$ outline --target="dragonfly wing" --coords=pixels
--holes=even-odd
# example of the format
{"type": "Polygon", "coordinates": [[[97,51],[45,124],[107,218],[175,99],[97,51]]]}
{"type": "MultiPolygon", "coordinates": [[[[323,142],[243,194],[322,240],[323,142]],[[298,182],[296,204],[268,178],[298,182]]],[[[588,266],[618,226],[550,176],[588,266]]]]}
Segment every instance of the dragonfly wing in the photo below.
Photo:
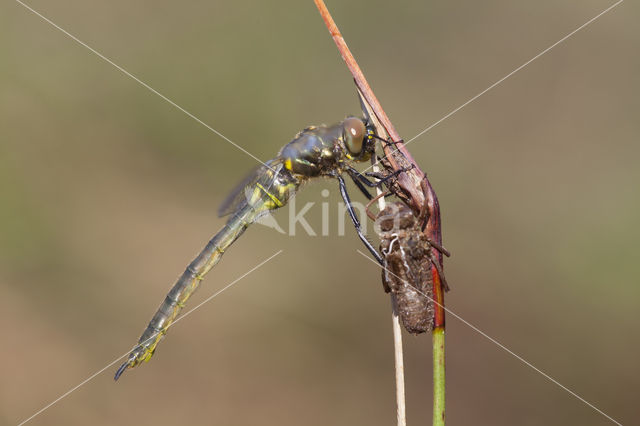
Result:
{"type": "Polygon", "coordinates": [[[285,184],[289,184],[297,179],[293,178],[285,168],[281,158],[277,158],[257,167],[244,178],[227,196],[218,209],[218,213],[220,217],[234,213],[244,208],[247,204],[254,205],[261,199],[277,201],[277,197],[269,192],[273,189],[285,184]]]}
{"type": "Polygon", "coordinates": [[[263,165],[255,167],[250,173],[248,173],[242,181],[235,186],[233,190],[229,193],[221,204],[218,209],[218,216],[221,217],[226,216],[239,210],[247,201],[245,192],[245,188],[254,184],[263,176],[264,172],[267,167],[263,165]]]}
{"type": "Polygon", "coordinates": [[[361,107],[365,120],[368,124],[375,124],[371,117],[375,118],[374,115],[373,111],[369,104],[364,97],[364,96],[358,87],[356,85],[357,92],[358,94],[361,107]]]}

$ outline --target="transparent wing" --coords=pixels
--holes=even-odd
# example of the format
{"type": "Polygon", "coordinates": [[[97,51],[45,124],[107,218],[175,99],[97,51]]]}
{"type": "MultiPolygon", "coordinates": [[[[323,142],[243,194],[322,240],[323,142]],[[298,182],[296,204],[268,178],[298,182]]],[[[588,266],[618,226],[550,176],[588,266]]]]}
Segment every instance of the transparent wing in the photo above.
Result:
{"type": "Polygon", "coordinates": [[[270,168],[264,165],[261,165],[256,167],[241,181],[234,188],[226,197],[218,208],[218,216],[221,217],[226,216],[237,211],[245,205],[246,201],[246,194],[245,189],[249,186],[254,186],[265,174],[270,168]]]}

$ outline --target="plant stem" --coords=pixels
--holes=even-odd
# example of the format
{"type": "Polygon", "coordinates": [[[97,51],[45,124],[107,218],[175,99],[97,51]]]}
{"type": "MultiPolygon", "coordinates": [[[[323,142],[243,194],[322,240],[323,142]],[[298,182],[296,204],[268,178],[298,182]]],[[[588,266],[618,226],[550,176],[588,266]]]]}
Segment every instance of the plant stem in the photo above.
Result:
{"type": "Polygon", "coordinates": [[[411,170],[401,172],[397,178],[399,185],[410,195],[411,203],[415,210],[419,211],[426,201],[425,196],[421,188],[421,181],[426,179],[426,175],[420,168],[404,145],[402,140],[373,92],[360,68],[352,54],[326,6],[323,0],[314,0],[317,7],[345,63],[349,69],[360,92],[393,142],[394,149],[390,144],[384,147],[385,156],[395,170],[401,170],[401,166],[397,164],[394,152],[399,151],[408,162],[414,166],[411,170]]]}
{"type": "Polygon", "coordinates": [[[432,333],[433,351],[433,381],[434,385],[433,392],[433,426],[445,426],[445,330],[443,326],[435,327],[432,333]]]}
{"type": "MultiPolygon", "coordinates": [[[[416,214],[426,211],[427,224],[423,232],[430,240],[442,245],[440,214],[438,199],[425,174],[416,163],[404,145],[402,140],[374,94],[329,12],[323,0],[314,0],[317,7],[342,57],[354,78],[363,105],[376,128],[378,136],[384,139],[388,136],[394,143],[383,146],[385,156],[394,171],[400,171],[397,182],[408,198],[407,205],[412,206],[416,214]],[[411,168],[402,167],[401,161],[411,168]]],[[[443,277],[439,275],[442,268],[442,255],[438,250],[432,249],[440,268],[432,264],[433,284],[433,298],[435,303],[433,338],[434,402],[433,425],[444,426],[445,420],[445,356],[444,339],[445,322],[443,277]]],[[[398,425],[402,424],[400,416],[404,411],[404,369],[402,362],[402,348],[400,339],[400,353],[396,350],[396,389],[398,405],[398,425]],[[398,374],[402,375],[402,390],[399,389],[398,374]]],[[[396,325],[399,330],[399,321],[396,313],[393,318],[394,324],[394,347],[400,333],[396,333],[396,325]]],[[[381,209],[384,205],[382,200],[381,209]]]]}
{"type": "Polygon", "coordinates": [[[392,314],[392,318],[394,342],[395,368],[396,388],[397,416],[397,426],[406,426],[406,411],[405,390],[404,371],[403,352],[402,331],[399,318],[397,311],[397,304],[395,294],[391,294],[392,314]]]}
{"type": "MultiPolygon", "coordinates": [[[[406,426],[406,410],[405,389],[404,370],[403,349],[402,330],[397,309],[397,301],[396,296],[393,292],[391,295],[392,319],[392,324],[394,347],[394,359],[396,387],[397,421],[397,426],[406,426]]],[[[376,192],[378,196],[378,205],[379,211],[385,210],[386,205],[385,199],[382,195],[382,191],[380,187],[376,187],[376,192]]],[[[374,159],[373,166],[374,172],[379,172],[379,168],[377,163],[374,159]]]]}

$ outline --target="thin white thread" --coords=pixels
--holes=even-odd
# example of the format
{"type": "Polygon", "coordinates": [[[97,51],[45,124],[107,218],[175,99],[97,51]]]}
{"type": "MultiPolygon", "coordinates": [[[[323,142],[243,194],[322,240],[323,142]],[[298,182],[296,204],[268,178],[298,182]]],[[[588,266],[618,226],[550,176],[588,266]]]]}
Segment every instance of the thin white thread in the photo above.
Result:
{"type": "MultiPolygon", "coordinates": [[[[620,0],[615,3],[571,32],[524,63],[511,72],[494,83],[461,105],[456,108],[434,123],[432,124],[404,143],[404,147],[413,141],[462,109],[504,81],[516,73],[566,40],[623,2],[625,0],[620,0]]],[[[394,148],[390,154],[400,151],[394,148]]],[[[371,169],[370,165],[365,171],[371,169]]],[[[387,157],[386,153],[383,158],[387,157]]]]}
{"type": "Polygon", "coordinates": [[[131,78],[150,91],[160,97],[167,102],[217,135],[258,162],[268,167],[262,160],[255,156],[203,121],[146,83],[111,60],[52,21],[20,0],[14,0],[18,3],[60,31],[105,61],[113,66],[124,74],[131,78]]]}
{"type": "Polygon", "coordinates": [[[623,2],[625,0],[620,0],[609,7],[556,42],[529,60],[524,63],[514,70],[463,104],[455,109],[433,124],[429,126],[405,143],[405,146],[449,117],[498,85],[528,65],[554,48],[605,14],[623,2]]]}
{"type": "MultiPolygon", "coordinates": [[[[73,387],[56,399],[26,419],[21,422],[18,426],[22,426],[48,409],[103,372],[126,356],[140,344],[138,343],[129,350],[99,370],[77,385],[73,387]]],[[[167,330],[198,309],[203,305],[229,288],[245,277],[259,268],[283,252],[283,250],[280,250],[227,285],[210,296],[202,302],[175,320],[167,329],[167,330]]],[[[149,341],[155,337],[154,335],[147,340],[149,341]]]]}
{"type": "MultiPolygon", "coordinates": [[[[15,1],[44,20],[48,23],[116,68],[196,121],[260,163],[266,166],[264,162],[171,100],[135,76],[65,30],[20,0],[15,1]]],[[[614,4],[520,66],[487,88],[428,127],[406,142],[405,146],[457,112],[493,88],[585,27],[623,2],[625,0],[620,0],[614,4]]],[[[616,424],[621,424],[574,392],[569,389],[497,341],[450,310],[431,298],[433,302],[440,306],[447,312],[528,366],[616,424]]],[[[122,355],[39,411],[19,424],[21,426],[34,418],[85,384],[130,353],[128,351],[122,355]]],[[[167,329],[175,324],[250,273],[282,252],[281,250],[249,271],[233,282],[211,296],[176,320],[167,329]]],[[[380,266],[377,262],[359,250],[357,250],[361,255],[380,266]]],[[[420,293],[429,298],[430,297],[417,290],[420,293]]]]}
{"type": "MultiPolygon", "coordinates": [[[[549,380],[602,415],[617,425],[623,426],[620,423],[589,402],[585,399],[562,384],[549,375],[533,365],[533,364],[517,354],[463,318],[418,289],[414,286],[411,287],[416,291],[429,299],[448,313],[505,351],[549,380]]],[[[407,281],[396,275],[363,252],[358,249],[356,251],[364,257],[377,265],[407,284],[410,285],[407,281]]]]}

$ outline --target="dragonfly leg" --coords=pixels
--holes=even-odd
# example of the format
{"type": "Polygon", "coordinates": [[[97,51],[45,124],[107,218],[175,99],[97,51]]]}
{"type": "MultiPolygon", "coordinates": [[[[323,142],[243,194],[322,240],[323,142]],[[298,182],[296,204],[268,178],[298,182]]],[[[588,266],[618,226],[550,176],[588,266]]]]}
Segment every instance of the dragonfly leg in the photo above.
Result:
{"type": "Polygon", "coordinates": [[[346,184],[341,175],[336,175],[339,183],[341,195],[345,203],[348,212],[353,222],[359,237],[364,244],[371,253],[380,264],[383,264],[383,260],[381,256],[371,243],[362,232],[361,225],[354,210],[349,196],[346,188],[346,184]]]}
{"type": "Polygon", "coordinates": [[[373,188],[379,188],[388,181],[396,177],[401,172],[410,170],[413,166],[398,170],[384,177],[381,173],[369,172],[365,173],[364,175],[354,168],[349,166],[346,170],[356,186],[365,196],[368,200],[372,200],[373,196],[369,192],[364,185],[373,188]],[[367,178],[367,176],[377,178],[375,182],[367,178]]]}
{"type": "Polygon", "coordinates": [[[393,141],[391,138],[387,139],[381,137],[377,135],[373,134],[372,137],[377,139],[382,142],[385,146],[389,146],[393,145],[394,146],[398,144],[403,144],[404,142],[403,138],[397,141],[393,141]]]}
{"type": "Polygon", "coordinates": [[[438,251],[447,257],[449,257],[452,255],[451,254],[446,248],[439,244],[438,244],[430,239],[427,239],[428,243],[432,246],[438,251]]]}
{"type": "Polygon", "coordinates": [[[348,167],[347,171],[356,184],[359,185],[357,181],[372,188],[378,188],[387,181],[392,178],[397,176],[400,172],[406,171],[405,169],[401,169],[392,173],[387,176],[382,176],[381,174],[373,172],[368,172],[364,174],[360,173],[359,171],[352,167],[348,167]],[[378,180],[374,182],[367,178],[367,176],[376,178],[378,180]]]}
{"type": "Polygon", "coordinates": [[[370,201],[373,197],[369,191],[365,188],[363,184],[360,180],[360,177],[365,177],[360,174],[355,169],[349,168],[348,167],[347,172],[353,181],[356,186],[365,196],[370,201]]]}
{"type": "Polygon", "coordinates": [[[376,178],[378,181],[373,185],[378,186],[386,183],[390,180],[398,176],[400,173],[408,171],[416,167],[412,164],[411,166],[399,169],[387,175],[386,176],[379,172],[365,172],[365,176],[376,178]]]}
{"type": "Polygon", "coordinates": [[[446,279],[444,275],[444,273],[436,256],[435,256],[429,250],[429,254],[428,257],[438,273],[440,277],[442,285],[445,291],[447,292],[451,289],[450,288],[446,279]]]}
{"type": "Polygon", "coordinates": [[[368,202],[365,208],[367,216],[373,221],[375,221],[376,217],[370,209],[373,203],[374,203],[383,197],[388,197],[386,196],[392,195],[392,193],[388,191],[379,194],[368,202]]]}

